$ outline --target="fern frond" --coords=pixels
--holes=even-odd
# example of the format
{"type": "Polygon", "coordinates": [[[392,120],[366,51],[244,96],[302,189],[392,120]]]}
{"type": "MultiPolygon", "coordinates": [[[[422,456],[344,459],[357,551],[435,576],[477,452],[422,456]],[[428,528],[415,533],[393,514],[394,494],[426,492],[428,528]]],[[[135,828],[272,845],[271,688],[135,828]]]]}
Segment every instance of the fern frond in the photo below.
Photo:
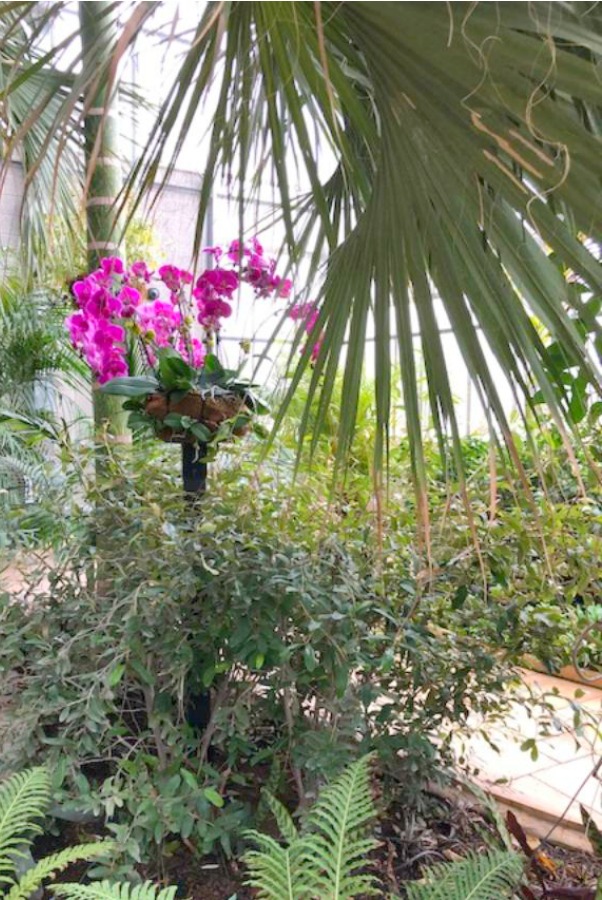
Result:
{"type": "Polygon", "coordinates": [[[127,883],[112,883],[107,880],[91,884],[71,884],[67,883],[53,886],[49,889],[57,896],[65,897],[69,900],[175,900],[177,888],[174,886],[162,889],[149,882],[138,885],[134,885],[127,883]]]}
{"type": "Polygon", "coordinates": [[[47,879],[53,876],[58,872],[63,870],[73,863],[82,860],[89,860],[95,857],[103,855],[114,848],[114,843],[108,841],[91,844],[84,844],[64,849],[41,860],[34,866],[23,874],[19,882],[12,887],[5,900],[28,900],[43,883],[47,879]]]}
{"type": "Polygon", "coordinates": [[[30,846],[33,835],[41,832],[39,821],[46,813],[50,800],[50,779],[47,770],[41,766],[13,775],[0,785],[0,883],[12,883],[15,870],[15,859],[24,855],[21,848],[30,846]]]}
{"type": "Polygon", "coordinates": [[[292,843],[298,836],[298,830],[295,825],[292,817],[284,805],[273,795],[268,791],[264,790],[262,793],[283,837],[288,843],[292,843]]]}
{"type": "Polygon", "coordinates": [[[320,896],[327,896],[333,900],[345,900],[361,893],[368,896],[377,894],[376,879],[371,874],[357,874],[365,865],[368,854],[377,846],[377,841],[366,834],[366,826],[374,818],[375,810],[371,792],[369,769],[370,757],[365,757],[348,766],[333,783],[323,790],[308,817],[307,824],[312,833],[308,838],[309,851],[315,858],[320,860],[323,872],[319,880],[320,896]]]}
{"type": "Polygon", "coordinates": [[[351,765],[330,785],[324,789],[304,823],[299,834],[290,816],[277,800],[267,795],[270,807],[288,844],[286,848],[272,837],[254,831],[246,833],[257,846],[243,857],[251,875],[247,883],[257,889],[259,900],[312,900],[317,897],[333,900],[351,900],[355,897],[376,895],[377,880],[370,874],[361,871],[366,867],[366,858],[376,845],[376,841],[366,834],[366,827],[375,814],[370,788],[369,767],[370,757],[365,757],[351,765]]]}
{"type": "Polygon", "coordinates": [[[495,851],[480,855],[474,853],[459,862],[434,866],[427,871],[425,877],[426,883],[407,885],[408,900],[507,900],[512,897],[520,884],[523,871],[523,861],[518,855],[505,851],[495,851]]]}
{"type": "Polygon", "coordinates": [[[284,847],[271,837],[255,831],[247,831],[246,836],[255,842],[257,849],[248,851],[243,858],[250,871],[250,877],[246,883],[256,889],[258,900],[303,900],[314,896],[317,878],[315,864],[306,852],[306,840],[297,836],[288,847],[284,847]]]}

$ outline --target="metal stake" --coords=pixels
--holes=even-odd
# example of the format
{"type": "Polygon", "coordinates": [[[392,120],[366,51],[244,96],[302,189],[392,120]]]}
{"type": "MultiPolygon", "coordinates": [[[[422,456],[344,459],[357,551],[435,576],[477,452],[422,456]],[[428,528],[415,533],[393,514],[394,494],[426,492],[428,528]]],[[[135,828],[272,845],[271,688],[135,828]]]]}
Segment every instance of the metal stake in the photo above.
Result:
{"type": "Polygon", "coordinates": [[[207,463],[203,461],[207,453],[207,444],[202,444],[198,445],[182,443],[182,472],[183,486],[185,494],[200,495],[204,494],[206,489],[207,471],[207,463]]]}
{"type": "MultiPolygon", "coordinates": [[[[182,443],[182,473],[183,487],[186,498],[193,504],[202,497],[206,490],[207,474],[207,463],[203,461],[207,453],[207,444],[198,445],[182,443]]],[[[211,715],[211,694],[207,691],[196,693],[189,689],[186,704],[186,719],[189,725],[198,731],[203,731],[209,723],[211,715]]]]}

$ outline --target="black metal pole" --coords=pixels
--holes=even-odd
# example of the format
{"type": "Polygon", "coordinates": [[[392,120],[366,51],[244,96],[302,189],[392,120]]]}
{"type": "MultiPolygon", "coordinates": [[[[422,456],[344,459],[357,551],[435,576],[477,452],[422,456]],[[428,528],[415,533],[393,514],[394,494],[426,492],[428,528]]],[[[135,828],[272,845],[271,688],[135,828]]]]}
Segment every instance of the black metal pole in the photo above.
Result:
{"type": "MultiPolygon", "coordinates": [[[[182,443],[182,473],[183,487],[186,499],[193,503],[201,498],[206,491],[207,473],[207,464],[204,460],[207,453],[207,445],[182,443]]],[[[206,728],[210,720],[211,712],[211,697],[209,691],[202,691],[198,692],[193,689],[188,689],[186,700],[186,719],[189,725],[200,732],[206,728]]]]}
{"type": "Polygon", "coordinates": [[[207,476],[207,463],[203,461],[207,453],[207,444],[195,445],[197,444],[182,443],[182,475],[184,491],[186,495],[201,495],[205,493],[207,476]]]}

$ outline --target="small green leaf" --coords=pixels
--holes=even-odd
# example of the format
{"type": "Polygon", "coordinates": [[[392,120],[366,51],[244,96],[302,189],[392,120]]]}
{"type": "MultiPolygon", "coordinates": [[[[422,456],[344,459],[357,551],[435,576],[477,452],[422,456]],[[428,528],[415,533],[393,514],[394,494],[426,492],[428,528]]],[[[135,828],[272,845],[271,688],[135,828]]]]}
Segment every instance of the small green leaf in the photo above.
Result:
{"type": "Polygon", "coordinates": [[[112,669],[109,675],[108,681],[110,687],[115,687],[121,680],[124,674],[125,670],[125,664],[121,663],[112,669]]]}
{"type": "Polygon", "coordinates": [[[347,667],[340,667],[336,669],[335,678],[335,683],[336,693],[338,697],[342,697],[345,693],[348,684],[349,674],[347,667]]]}
{"type": "Polygon", "coordinates": [[[205,688],[209,687],[212,683],[215,677],[216,671],[215,665],[211,665],[204,670],[202,674],[201,679],[202,683],[205,688]]]}
{"type": "Polygon", "coordinates": [[[308,672],[312,672],[316,669],[318,662],[317,657],[315,651],[311,645],[307,644],[304,649],[303,654],[305,667],[308,672]]]}
{"type": "Polygon", "coordinates": [[[451,606],[453,610],[457,610],[462,608],[465,602],[468,595],[468,589],[466,585],[461,585],[457,590],[452,600],[451,606]]]}
{"type": "Polygon", "coordinates": [[[597,401],[591,405],[590,410],[590,416],[592,419],[596,419],[602,416],[602,401],[597,401]]]}
{"type": "Polygon", "coordinates": [[[170,428],[177,429],[181,429],[183,426],[183,417],[176,413],[170,412],[163,420],[163,425],[170,428]]]}
{"type": "Polygon", "coordinates": [[[190,771],[186,769],[181,769],[180,772],[182,777],[184,781],[190,788],[197,791],[199,787],[198,782],[194,774],[190,771]]]}
{"type": "Polygon", "coordinates": [[[253,433],[257,435],[260,439],[265,439],[268,437],[269,433],[268,429],[260,423],[254,422],[252,427],[253,433]]]}
{"type": "Polygon", "coordinates": [[[203,442],[207,442],[211,439],[212,433],[206,426],[199,422],[197,422],[190,426],[190,431],[199,441],[203,442]]]}
{"type": "Polygon", "coordinates": [[[520,748],[522,752],[530,751],[531,758],[535,761],[538,759],[539,753],[536,742],[533,738],[525,740],[522,744],[520,748]]]}
{"type": "Polygon", "coordinates": [[[137,397],[128,399],[122,404],[122,409],[128,411],[139,411],[143,410],[144,406],[144,402],[143,398],[137,397]]]}
{"type": "Polygon", "coordinates": [[[602,859],[602,832],[586,808],[580,803],[580,809],[582,821],[585,828],[586,835],[596,855],[602,859]]]}
{"type": "Polygon", "coordinates": [[[159,378],[164,388],[168,391],[177,390],[188,390],[192,388],[195,374],[195,370],[178,354],[172,350],[167,351],[162,351],[159,356],[159,366],[158,368],[159,378]]]}
{"type": "Polygon", "coordinates": [[[128,427],[132,430],[136,430],[140,428],[147,428],[152,422],[149,416],[145,413],[141,411],[134,411],[130,413],[127,421],[128,427]]]}
{"type": "Polygon", "coordinates": [[[208,801],[214,806],[221,809],[224,805],[224,799],[218,792],[215,788],[208,787],[203,790],[203,794],[208,801]]]}
{"type": "Polygon", "coordinates": [[[129,665],[144,684],[150,685],[154,685],[154,678],[152,673],[145,667],[141,661],[135,658],[129,659],[129,665]]]}
{"type": "Polygon", "coordinates": [[[570,402],[569,405],[569,413],[571,418],[574,423],[579,423],[584,419],[587,413],[587,409],[584,394],[580,387],[574,384],[570,402]]]}
{"type": "Polygon", "coordinates": [[[154,378],[146,376],[127,376],[112,379],[99,387],[100,392],[111,395],[130,397],[142,397],[157,391],[159,388],[159,382],[154,378]]]}
{"type": "Polygon", "coordinates": [[[221,376],[225,375],[225,370],[215,354],[207,354],[204,360],[203,366],[204,370],[207,374],[216,374],[221,376]]]}

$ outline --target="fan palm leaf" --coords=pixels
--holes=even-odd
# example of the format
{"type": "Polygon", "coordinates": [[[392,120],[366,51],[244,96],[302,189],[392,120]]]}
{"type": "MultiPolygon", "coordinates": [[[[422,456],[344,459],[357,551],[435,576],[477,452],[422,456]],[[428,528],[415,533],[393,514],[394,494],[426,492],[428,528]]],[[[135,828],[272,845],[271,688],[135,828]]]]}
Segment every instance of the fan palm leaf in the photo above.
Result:
{"type": "MultiPolygon", "coordinates": [[[[314,338],[323,334],[301,430],[309,431],[309,409],[317,400],[318,420],[327,416],[337,369],[344,369],[338,451],[342,463],[354,436],[361,380],[373,331],[373,362],[377,421],[376,464],[381,465],[387,450],[392,388],[391,341],[398,342],[406,424],[417,485],[424,496],[426,481],[422,440],[426,426],[419,397],[418,358],[424,360],[432,424],[441,438],[450,438],[461,471],[459,429],[454,402],[454,379],[440,333],[442,313],[447,318],[496,439],[511,443],[507,412],[492,362],[500,366],[515,396],[530,399],[537,385],[559,425],[572,420],[561,377],[532,318],[536,316],[572,366],[600,391],[599,363],[580,327],[582,300],[567,276],[568,268],[588,292],[600,295],[602,278],[595,248],[601,231],[600,178],[601,174],[599,61],[602,48],[602,14],[597,4],[561,3],[323,3],[208,2],[129,182],[127,194],[139,200],[154,183],[160,163],[167,163],[165,179],[210,95],[213,103],[209,154],[201,191],[195,244],[198,252],[211,194],[220,172],[238,186],[241,221],[244,225],[248,198],[267,185],[276,184],[292,263],[306,250],[310,256],[309,292],[321,302],[314,338]],[[293,159],[306,188],[297,193],[288,159],[293,159]]],[[[312,339],[300,355],[277,425],[311,360],[312,339]]],[[[72,111],[90,73],[81,72],[53,121],[72,111]]],[[[116,54],[134,37],[126,31],[116,54]]],[[[139,4],[150,17],[154,4],[139,4]]]]}
{"type": "Polygon", "coordinates": [[[62,240],[63,252],[73,248],[73,262],[83,245],[82,236],[85,184],[83,148],[84,93],[106,68],[107,59],[111,64],[111,92],[119,87],[121,100],[128,104],[145,105],[137,92],[124,83],[116,84],[115,72],[123,51],[139,35],[138,26],[158,4],[140,2],[130,18],[123,21],[119,39],[113,41],[114,25],[121,15],[121,3],[110,3],[100,28],[101,39],[93,54],[83,55],[78,24],[74,23],[58,41],[49,40],[49,30],[57,23],[65,25],[64,2],[34,4],[18,1],[0,4],[0,110],[1,135],[0,190],[4,185],[9,168],[16,163],[21,166],[26,190],[21,212],[21,249],[26,272],[30,275],[40,274],[49,250],[54,251],[55,227],[59,221],[69,241],[62,240]]]}

